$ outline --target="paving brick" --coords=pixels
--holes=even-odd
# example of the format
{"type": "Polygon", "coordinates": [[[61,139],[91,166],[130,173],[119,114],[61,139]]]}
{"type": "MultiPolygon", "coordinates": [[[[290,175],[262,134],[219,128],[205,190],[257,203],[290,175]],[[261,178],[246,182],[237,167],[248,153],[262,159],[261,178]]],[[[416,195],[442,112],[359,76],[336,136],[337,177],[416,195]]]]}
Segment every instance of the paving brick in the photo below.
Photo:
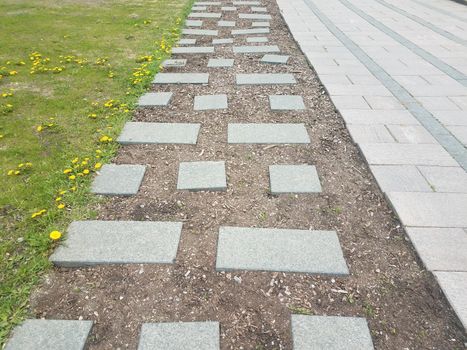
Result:
{"type": "Polygon", "coordinates": [[[275,52],[280,52],[279,46],[275,45],[258,45],[250,46],[252,45],[248,46],[234,46],[233,48],[233,52],[236,53],[256,53],[275,52]]]}
{"type": "Polygon", "coordinates": [[[140,122],[127,122],[124,127],[121,134],[118,139],[118,142],[122,144],[196,144],[200,127],[200,124],[176,123],[162,123],[140,122]]]}
{"type": "Polygon", "coordinates": [[[195,6],[190,10],[195,11],[200,11],[202,12],[205,11],[203,12],[207,11],[207,7],[205,6],[195,6]]]}
{"type": "Polygon", "coordinates": [[[271,85],[278,84],[296,84],[296,81],[293,75],[285,73],[284,74],[278,73],[254,73],[250,74],[236,74],[236,81],[237,85],[266,85],[273,84],[271,85]]]}
{"type": "Polygon", "coordinates": [[[279,124],[228,124],[228,143],[233,144],[306,144],[310,143],[310,139],[304,124],[289,124],[281,123],[279,124]]]}
{"type": "Polygon", "coordinates": [[[418,166],[420,171],[436,192],[446,192],[463,193],[467,193],[467,173],[460,167],[438,167],[418,166]]]}
{"type": "Polygon", "coordinates": [[[467,293],[465,292],[467,289],[467,272],[443,272],[439,271],[434,273],[442,289],[450,304],[456,313],[464,327],[464,330],[467,330],[467,293]]]}
{"type": "Polygon", "coordinates": [[[342,252],[337,235],[334,231],[320,231],[285,229],[237,227],[221,227],[219,233],[216,266],[216,270],[248,270],[294,272],[319,274],[348,275],[348,270],[342,252]]]}
{"type": "Polygon", "coordinates": [[[231,38],[224,38],[222,39],[213,39],[212,44],[214,45],[227,44],[231,44],[233,43],[233,39],[231,38]]]}
{"type": "Polygon", "coordinates": [[[392,143],[396,142],[394,138],[389,131],[385,125],[360,125],[353,124],[349,125],[346,125],[352,138],[355,143],[392,143]]]}
{"type": "Polygon", "coordinates": [[[217,25],[221,27],[235,27],[236,22],[234,21],[218,21],[217,25]]]}
{"type": "Polygon", "coordinates": [[[188,15],[189,18],[221,18],[222,14],[220,13],[199,12],[198,12],[193,12],[188,15]]]}
{"type": "Polygon", "coordinates": [[[267,8],[265,7],[251,7],[251,11],[254,12],[267,12],[267,8]]]}
{"type": "Polygon", "coordinates": [[[247,37],[246,40],[246,42],[251,43],[261,43],[268,42],[268,38],[266,37],[247,37]]]}
{"type": "Polygon", "coordinates": [[[194,101],[194,110],[204,110],[223,109],[227,109],[228,106],[227,101],[227,95],[203,95],[199,96],[195,96],[194,101]]]}
{"type": "Polygon", "coordinates": [[[67,231],[66,242],[57,248],[50,258],[55,265],[65,267],[75,267],[108,264],[169,264],[174,263],[182,228],[182,222],[122,221],[76,221],[71,224],[67,231]]]}
{"type": "Polygon", "coordinates": [[[262,34],[267,34],[271,31],[270,30],[269,28],[252,28],[250,29],[240,29],[232,30],[231,33],[233,35],[243,35],[262,34]]]}
{"type": "Polygon", "coordinates": [[[420,228],[408,227],[406,230],[419,256],[428,270],[433,271],[467,271],[467,256],[465,253],[467,250],[467,232],[460,228],[420,228]]]}
{"type": "Polygon", "coordinates": [[[203,25],[203,21],[199,20],[186,20],[185,25],[188,27],[201,27],[203,25]]]}
{"type": "Polygon", "coordinates": [[[194,45],[196,43],[196,39],[180,39],[178,42],[179,45],[194,45]]]}
{"type": "Polygon", "coordinates": [[[405,110],[391,110],[387,111],[379,110],[378,111],[374,110],[348,109],[340,109],[340,112],[347,125],[348,124],[364,124],[368,125],[387,124],[421,125],[412,115],[409,111],[405,110]]]}
{"type": "Polygon", "coordinates": [[[402,222],[405,226],[428,227],[467,227],[467,194],[447,193],[408,192],[392,192],[387,194],[390,201],[402,222]]]}
{"type": "Polygon", "coordinates": [[[84,349],[87,338],[91,330],[93,321],[63,320],[28,319],[14,329],[12,335],[4,350],[36,350],[40,349],[55,350],[80,350],[84,349]]]}
{"type": "Polygon", "coordinates": [[[209,73],[157,73],[153,82],[153,83],[160,84],[208,84],[209,77],[209,73]]]}
{"type": "Polygon", "coordinates": [[[286,64],[289,58],[289,56],[287,55],[279,55],[267,54],[262,57],[261,62],[265,63],[278,64],[286,64]]]}
{"type": "Polygon", "coordinates": [[[180,163],[179,169],[177,189],[182,190],[200,191],[204,190],[217,191],[225,191],[227,187],[225,169],[225,161],[199,161],[197,162],[184,162],[180,163]]]}
{"type": "Polygon", "coordinates": [[[467,126],[467,118],[465,118],[465,111],[437,111],[432,113],[437,120],[438,120],[445,125],[467,126]]]}
{"type": "Polygon", "coordinates": [[[163,62],[162,66],[166,68],[175,67],[182,67],[186,65],[187,59],[168,59],[163,62]]]}
{"type": "Polygon", "coordinates": [[[234,63],[234,59],[225,59],[219,58],[221,59],[209,59],[207,67],[232,67],[234,63]]]}
{"type": "Polygon", "coordinates": [[[219,6],[223,3],[216,1],[199,1],[194,3],[195,6],[219,6]]]}
{"type": "Polygon", "coordinates": [[[232,6],[224,6],[226,7],[221,7],[221,10],[224,11],[237,11],[237,8],[232,6]]]}
{"type": "Polygon", "coordinates": [[[143,323],[139,341],[138,350],[152,350],[156,349],[173,350],[191,349],[194,350],[219,350],[220,346],[219,323],[217,322],[207,321],[209,322],[188,322],[166,323],[143,323]]]}
{"type": "Polygon", "coordinates": [[[182,34],[186,35],[190,35],[209,36],[216,36],[218,35],[218,31],[216,30],[198,29],[186,29],[186,28],[182,30],[182,34]]]}
{"type": "Polygon", "coordinates": [[[270,22],[252,22],[251,26],[255,28],[256,27],[270,27],[270,22]]]}
{"type": "Polygon", "coordinates": [[[453,101],[446,97],[440,97],[432,96],[430,97],[417,97],[416,99],[420,102],[421,102],[424,107],[430,111],[437,111],[441,110],[446,111],[448,110],[455,111],[461,110],[460,109],[453,101]]]}
{"type": "Polygon", "coordinates": [[[137,193],[143,179],[146,167],[142,165],[129,165],[125,164],[121,165],[109,164],[105,164],[101,169],[92,184],[91,192],[96,194],[105,195],[112,195],[129,196],[137,193]]]}
{"type": "Polygon", "coordinates": [[[434,144],[438,142],[436,140],[423,126],[405,125],[386,125],[387,128],[399,143],[412,143],[417,144],[430,143],[434,144]]]}
{"type": "Polygon", "coordinates": [[[258,20],[256,19],[263,20],[270,20],[272,19],[271,15],[267,14],[263,14],[247,13],[239,13],[238,16],[241,19],[253,19],[258,20]]]}
{"type": "Polygon", "coordinates": [[[334,104],[339,111],[342,109],[355,109],[368,110],[371,108],[362,96],[342,96],[330,95],[331,99],[334,104]]]}
{"type": "Polygon", "coordinates": [[[370,166],[373,175],[382,191],[386,193],[391,192],[433,192],[433,191],[429,184],[418,169],[414,166],[408,165],[389,165],[375,166],[370,166]]]}
{"type": "Polygon", "coordinates": [[[454,136],[460,142],[467,148],[467,126],[447,126],[447,128],[454,136]]]}
{"type": "Polygon", "coordinates": [[[390,96],[389,96],[364,96],[365,99],[372,109],[383,110],[402,110],[406,108],[395,98],[390,96]]]}
{"type": "Polygon", "coordinates": [[[269,165],[270,184],[271,194],[290,193],[316,193],[322,191],[320,181],[315,166],[309,165],[269,165]]]}
{"type": "Polygon", "coordinates": [[[270,95],[269,98],[270,106],[271,110],[304,110],[305,108],[302,96],[290,95],[270,95]]]}
{"type": "Polygon", "coordinates": [[[166,106],[169,102],[173,94],[172,92],[157,92],[155,93],[147,93],[140,97],[138,101],[138,105],[142,107],[151,106],[166,106]]]}
{"type": "Polygon", "coordinates": [[[369,329],[366,320],[360,317],[324,316],[291,315],[292,330],[292,334],[294,350],[322,350],[326,349],[339,350],[373,350],[373,345],[369,329]]]}

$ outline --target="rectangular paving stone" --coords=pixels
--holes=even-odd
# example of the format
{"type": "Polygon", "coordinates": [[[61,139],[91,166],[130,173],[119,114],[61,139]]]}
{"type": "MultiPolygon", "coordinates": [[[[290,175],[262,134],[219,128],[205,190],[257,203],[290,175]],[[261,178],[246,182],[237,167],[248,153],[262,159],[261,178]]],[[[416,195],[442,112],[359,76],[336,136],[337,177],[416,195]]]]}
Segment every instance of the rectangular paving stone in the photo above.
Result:
{"type": "Polygon", "coordinates": [[[319,316],[297,315],[292,314],[291,319],[292,334],[294,350],[323,350],[327,349],[338,350],[370,350],[374,349],[370,332],[365,318],[359,317],[325,316],[319,316]]]}
{"type": "Polygon", "coordinates": [[[203,21],[199,20],[186,20],[185,25],[188,27],[201,27],[203,25],[203,21]]]}
{"type": "Polygon", "coordinates": [[[121,134],[118,139],[118,143],[126,145],[131,144],[196,144],[200,127],[200,124],[188,123],[162,123],[140,122],[127,122],[124,127],[121,134]]]}
{"type": "Polygon", "coordinates": [[[275,45],[251,45],[249,46],[234,46],[233,48],[233,52],[236,53],[256,53],[275,52],[280,52],[279,46],[275,45]]]}
{"type": "Polygon", "coordinates": [[[250,74],[236,74],[236,81],[237,85],[259,85],[280,84],[295,84],[296,80],[292,74],[283,73],[254,73],[250,74]]]}
{"type": "Polygon", "coordinates": [[[286,64],[289,58],[289,56],[287,55],[279,55],[267,54],[262,57],[261,62],[265,63],[276,64],[286,64]]]}
{"type": "Polygon", "coordinates": [[[268,28],[251,28],[249,29],[240,29],[232,30],[231,33],[233,35],[243,35],[262,34],[266,34],[270,33],[270,29],[268,28]]]}
{"type": "Polygon", "coordinates": [[[138,102],[138,106],[144,107],[149,106],[167,106],[173,94],[172,92],[158,92],[154,93],[150,92],[151,93],[146,93],[139,98],[138,102]]]}
{"type": "Polygon", "coordinates": [[[107,164],[102,167],[92,184],[91,191],[93,193],[101,195],[110,195],[129,196],[137,193],[142,182],[145,173],[146,167],[142,165],[120,164],[122,165],[111,164],[107,164]]]}
{"type": "Polygon", "coordinates": [[[28,319],[18,326],[14,328],[11,338],[6,345],[5,350],[37,350],[41,349],[54,350],[80,350],[84,349],[87,339],[93,325],[93,321],[80,320],[61,320],[39,319],[28,319]]]}
{"type": "Polygon", "coordinates": [[[192,46],[190,47],[176,47],[172,48],[172,53],[175,54],[197,54],[214,53],[214,47],[200,46],[192,46]]]}
{"type": "Polygon", "coordinates": [[[242,6],[257,6],[261,5],[261,2],[259,1],[233,1],[233,5],[242,6]]]}
{"type": "Polygon", "coordinates": [[[464,327],[464,330],[467,330],[467,292],[466,294],[467,286],[467,272],[445,272],[439,271],[434,273],[442,290],[458,317],[464,327]]]}
{"type": "Polygon", "coordinates": [[[187,322],[165,323],[143,323],[139,341],[138,350],[153,350],[157,349],[170,350],[180,350],[184,349],[201,350],[219,350],[220,346],[219,323],[211,321],[205,322],[187,322]]]}
{"type": "Polygon", "coordinates": [[[269,165],[270,186],[271,194],[292,193],[317,193],[322,191],[322,190],[316,167],[311,165],[269,165]]]}
{"type": "Polygon", "coordinates": [[[237,227],[221,227],[219,233],[216,266],[216,270],[248,270],[294,272],[331,275],[345,275],[349,273],[342,252],[337,235],[334,231],[320,231],[285,229],[237,227]]]}
{"type": "Polygon", "coordinates": [[[217,25],[221,27],[235,27],[236,22],[234,21],[218,21],[217,25]]]}
{"type": "Polygon", "coordinates": [[[348,124],[366,124],[368,125],[385,124],[418,125],[421,125],[412,115],[409,111],[405,110],[391,110],[387,111],[379,110],[344,109],[340,109],[340,112],[347,125],[348,124]]]}
{"type": "Polygon", "coordinates": [[[444,192],[467,193],[467,173],[460,167],[455,167],[419,166],[418,168],[420,172],[421,172],[435,192],[444,192]]]}
{"type": "Polygon", "coordinates": [[[304,124],[300,123],[296,124],[278,123],[280,124],[228,124],[228,143],[233,144],[306,144],[310,143],[310,139],[304,124]]]}
{"type": "Polygon", "coordinates": [[[157,73],[153,82],[153,83],[158,84],[208,84],[209,77],[209,73],[157,73]]]}
{"type": "Polygon", "coordinates": [[[222,39],[213,39],[212,42],[213,45],[228,44],[229,44],[233,43],[233,39],[231,38],[224,38],[222,39]]]}
{"type": "Polygon", "coordinates": [[[271,110],[304,110],[305,108],[302,96],[290,95],[270,95],[269,98],[270,106],[271,110]]]}
{"type": "Polygon", "coordinates": [[[249,43],[261,43],[268,42],[268,38],[266,37],[247,37],[246,40],[249,43]]]}
{"type": "Polygon", "coordinates": [[[265,7],[251,7],[251,11],[254,12],[267,12],[267,8],[265,7]]]}
{"type": "Polygon", "coordinates": [[[391,192],[433,192],[433,190],[416,166],[408,165],[374,165],[370,167],[373,175],[382,191],[386,193],[391,192]]]}
{"type": "Polygon", "coordinates": [[[272,19],[271,15],[267,14],[262,14],[244,13],[239,13],[238,15],[240,19],[253,19],[266,20],[270,20],[272,19]]]}
{"type": "Polygon", "coordinates": [[[195,6],[220,6],[221,4],[221,2],[215,1],[199,1],[194,3],[195,6]]]}
{"type": "Polygon", "coordinates": [[[195,96],[194,101],[194,110],[208,110],[223,109],[227,109],[228,106],[227,101],[227,95],[223,94],[219,95],[205,95],[195,96]]]}
{"type": "Polygon", "coordinates": [[[65,244],[59,246],[51,256],[50,259],[56,266],[73,267],[108,264],[172,264],[175,260],[182,228],[182,222],[122,221],[74,221],[68,228],[65,244]]]}
{"type": "Polygon", "coordinates": [[[237,11],[237,8],[233,6],[225,6],[220,8],[222,9],[220,10],[225,11],[237,11]]]}
{"type": "Polygon", "coordinates": [[[225,161],[198,161],[196,162],[181,162],[179,166],[177,189],[182,190],[201,191],[205,190],[216,191],[225,191],[227,187],[225,168],[225,161]]]}
{"type": "Polygon", "coordinates": [[[221,18],[222,14],[220,13],[199,12],[198,12],[193,12],[188,15],[189,18],[221,18]]]}
{"type": "Polygon", "coordinates": [[[190,35],[209,36],[216,36],[218,35],[218,31],[216,30],[198,29],[188,29],[186,28],[182,30],[182,34],[186,35],[190,35]]]}
{"type": "Polygon", "coordinates": [[[225,59],[221,58],[219,59],[209,59],[207,67],[232,67],[234,63],[234,59],[225,59]]]}
{"type": "Polygon", "coordinates": [[[190,10],[195,11],[207,11],[207,7],[205,6],[195,6],[190,10]]]}
{"type": "Polygon", "coordinates": [[[393,135],[389,132],[388,128],[384,125],[357,125],[353,124],[347,126],[349,132],[352,137],[353,141],[358,144],[365,143],[395,143],[396,141],[393,135]]]}
{"type": "Polygon", "coordinates": [[[252,22],[251,26],[254,27],[270,27],[270,22],[252,22]]]}
{"type": "Polygon", "coordinates": [[[180,39],[178,42],[179,45],[194,45],[196,43],[196,39],[191,39],[183,38],[185,39],[180,39]]]}
{"type": "Polygon", "coordinates": [[[186,65],[187,59],[166,59],[162,64],[162,66],[166,68],[173,67],[182,67],[186,65]]]}

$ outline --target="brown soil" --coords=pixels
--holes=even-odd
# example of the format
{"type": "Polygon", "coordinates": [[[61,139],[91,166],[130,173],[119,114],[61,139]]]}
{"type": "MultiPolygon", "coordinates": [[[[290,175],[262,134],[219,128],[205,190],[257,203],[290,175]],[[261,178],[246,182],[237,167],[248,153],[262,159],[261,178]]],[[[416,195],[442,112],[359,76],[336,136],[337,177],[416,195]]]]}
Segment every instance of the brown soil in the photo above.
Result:
{"type": "MultiPolygon", "coordinates": [[[[197,146],[163,145],[122,146],[115,163],[148,164],[148,170],[139,193],[132,198],[109,198],[98,210],[100,220],[123,220],[185,221],[175,266],[138,265],[106,266],[78,269],[54,269],[32,299],[32,312],[38,317],[61,319],[87,319],[96,321],[88,349],[136,349],[142,322],[219,320],[221,327],[221,349],[291,349],[290,313],[302,313],[367,317],[376,349],[462,349],[467,338],[431,274],[423,269],[401,227],[378,187],[319,81],[292,39],[273,0],[264,0],[273,17],[269,44],[276,44],[291,57],[287,65],[275,66],[258,63],[260,55],[232,55],[230,46],[218,48],[215,55],[176,55],[189,58],[186,68],[167,71],[211,73],[209,86],[169,86],[155,89],[175,92],[169,108],[138,110],[134,120],[158,122],[198,122],[203,124],[197,146]],[[215,271],[217,232],[221,225],[337,230],[351,276],[347,277],[311,276],[303,274],[240,271],[228,273],[215,271]],[[304,122],[312,140],[311,145],[227,145],[227,126],[228,122],[304,122]],[[268,193],[268,164],[316,164],[324,191],[318,195],[289,195],[273,196],[268,193]],[[226,160],[229,187],[226,192],[184,192],[175,190],[179,161],[226,160]],[[236,87],[234,74],[242,72],[288,72],[294,74],[299,84],[291,86],[255,87],[236,87]],[[269,94],[294,94],[303,96],[308,110],[302,112],[270,112],[268,105],[269,94]],[[229,109],[225,111],[193,112],[194,95],[228,93],[229,109]],[[235,68],[206,68],[208,57],[235,57],[235,68]]],[[[251,20],[238,20],[235,13],[225,12],[223,20],[237,20],[237,27],[249,27],[251,20]]],[[[216,20],[204,19],[204,28],[216,28],[216,20]]],[[[230,28],[220,28],[221,37],[229,37],[230,28]]],[[[199,45],[210,45],[211,39],[197,38],[199,45]]],[[[235,45],[246,44],[243,36],[235,38],[235,45]]],[[[239,12],[249,12],[248,6],[239,12]]]]}

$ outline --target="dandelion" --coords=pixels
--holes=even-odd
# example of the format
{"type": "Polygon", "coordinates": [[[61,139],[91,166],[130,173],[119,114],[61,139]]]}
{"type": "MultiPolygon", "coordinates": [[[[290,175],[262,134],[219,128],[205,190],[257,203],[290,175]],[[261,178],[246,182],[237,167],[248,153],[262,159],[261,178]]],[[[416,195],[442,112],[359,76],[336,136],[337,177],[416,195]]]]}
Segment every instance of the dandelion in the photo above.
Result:
{"type": "Polygon", "coordinates": [[[69,180],[75,180],[76,178],[76,176],[74,175],[70,175],[69,178],[69,180]]]}
{"type": "Polygon", "coordinates": [[[72,169],[68,168],[64,170],[63,173],[64,174],[68,174],[72,172],[72,169]]]}
{"type": "Polygon", "coordinates": [[[57,202],[61,201],[62,199],[62,197],[56,197],[55,200],[57,202]]]}
{"type": "Polygon", "coordinates": [[[99,169],[103,166],[102,165],[100,162],[98,162],[94,165],[94,169],[98,170],[99,169]]]}
{"type": "Polygon", "coordinates": [[[86,175],[90,173],[90,170],[88,169],[84,169],[83,172],[84,175],[86,175]]]}
{"type": "Polygon", "coordinates": [[[65,208],[65,204],[61,203],[58,205],[57,206],[58,209],[62,209],[65,208]]]}
{"type": "Polygon", "coordinates": [[[71,187],[70,186],[70,191],[75,192],[77,189],[77,187],[75,186],[71,187]]]}
{"type": "Polygon", "coordinates": [[[17,71],[13,70],[9,72],[9,75],[12,76],[16,75],[19,73],[17,71]]]}
{"type": "Polygon", "coordinates": [[[49,237],[53,240],[59,240],[61,238],[62,234],[61,232],[57,231],[52,231],[51,233],[50,231],[49,237]]]}

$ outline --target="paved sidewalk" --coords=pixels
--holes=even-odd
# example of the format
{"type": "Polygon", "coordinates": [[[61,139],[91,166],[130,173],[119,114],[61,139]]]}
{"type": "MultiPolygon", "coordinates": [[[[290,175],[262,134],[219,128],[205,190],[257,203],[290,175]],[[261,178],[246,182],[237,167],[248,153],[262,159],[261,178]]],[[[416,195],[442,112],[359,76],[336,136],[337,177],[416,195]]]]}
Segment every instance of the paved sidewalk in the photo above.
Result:
{"type": "Polygon", "coordinates": [[[405,227],[406,231],[418,254],[428,270],[432,271],[463,325],[467,327],[467,149],[467,7],[451,1],[441,0],[420,1],[384,0],[278,0],[279,7],[294,37],[321,80],[344,119],[351,134],[367,161],[379,185],[390,201],[405,227]]]}

